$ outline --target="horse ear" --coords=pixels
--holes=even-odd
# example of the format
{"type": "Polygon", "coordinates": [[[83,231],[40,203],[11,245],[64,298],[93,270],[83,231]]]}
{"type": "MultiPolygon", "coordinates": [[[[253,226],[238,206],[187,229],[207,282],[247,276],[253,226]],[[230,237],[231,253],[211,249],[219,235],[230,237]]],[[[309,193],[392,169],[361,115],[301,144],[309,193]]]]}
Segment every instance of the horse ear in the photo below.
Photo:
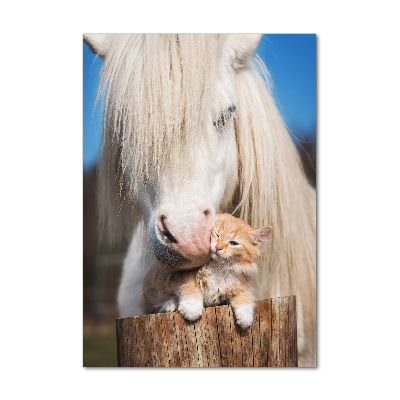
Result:
{"type": "Polygon", "coordinates": [[[109,50],[110,46],[115,34],[83,34],[83,41],[88,45],[92,52],[100,56],[104,60],[109,50]]]}
{"type": "Polygon", "coordinates": [[[268,225],[261,228],[257,229],[252,232],[252,238],[256,243],[256,245],[261,244],[265,241],[266,241],[270,234],[272,230],[272,226],[268,225]]]}
{"type": "Polygon", "coordinates": [[[229,34],[226,43],[226,48],[230,57],[233,68],[237,70],[245,66],[247,59],[252,56],[263,34],[229,34]]]}

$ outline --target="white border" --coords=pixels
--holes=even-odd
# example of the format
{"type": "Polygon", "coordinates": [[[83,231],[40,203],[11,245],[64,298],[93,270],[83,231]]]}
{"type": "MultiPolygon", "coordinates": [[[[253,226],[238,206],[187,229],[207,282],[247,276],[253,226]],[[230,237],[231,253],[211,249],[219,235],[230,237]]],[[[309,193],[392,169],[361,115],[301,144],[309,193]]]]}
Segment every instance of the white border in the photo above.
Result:
{"type": "Polygon", "coordinates": [[[398,227],[399,222],[398,163],[399,135],[397,117],[399,110],[397,15],[392,2],[382,1],[377,8],[356,2],[338,1],[333,4],[313,1],[268,3],[251,1],[218,3],[214,1],[190,2],[70,2],[66,5],[47,1],[8,5],[4,9],[8,22],[2,26],[3,124],[1,168],[2,174],[2,244],[3,364],[5,368],[3,389],[22,399],[37,393],[44,399],[134,397],[159,398],[248,398],[257,394],[266,398],[360,398],[366,395],[383,398],[392,397],[398,357],[397,289],[399,280],[398,227]],[[82,305],[82,62],[81,33],[86,32],[131,32],[229,32],[316,33],[318,49],[318,197],[319,203],[318,328],[319,352],[317,369],[289,370],[228,370],[82,369],[81,309],[82,305]]]}

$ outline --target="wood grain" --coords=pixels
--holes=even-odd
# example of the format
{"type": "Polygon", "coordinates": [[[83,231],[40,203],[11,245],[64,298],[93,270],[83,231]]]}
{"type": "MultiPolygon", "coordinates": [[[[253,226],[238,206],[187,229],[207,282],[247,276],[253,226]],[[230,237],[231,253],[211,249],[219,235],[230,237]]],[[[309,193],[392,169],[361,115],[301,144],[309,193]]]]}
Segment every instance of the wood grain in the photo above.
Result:
{"type": "Polygon", "coordinates": [[[296,296],[279,298],[257,301],[254,316],[254,322],[249,329],[242,329],[236,324],[232,307],[227,305],[207,308],[200,319],[194,322],[185,320],[179,313],[175,312],[117,319],[116,324],[118,365],[122,367],[291,367],[297,366],[296,296]]]}

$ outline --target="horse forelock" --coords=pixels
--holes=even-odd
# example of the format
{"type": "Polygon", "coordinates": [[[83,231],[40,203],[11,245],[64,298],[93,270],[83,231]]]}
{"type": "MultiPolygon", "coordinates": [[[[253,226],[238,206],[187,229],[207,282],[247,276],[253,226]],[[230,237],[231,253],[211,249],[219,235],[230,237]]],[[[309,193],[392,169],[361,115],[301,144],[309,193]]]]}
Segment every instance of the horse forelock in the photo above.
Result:
{"type": "Polygon", "coordinates": [[[138,192],[144,179],[151,179],[168,168],[181,169],[188,166],[192,151],[201,137],[209,133],[210,106],[216,71],[221,39],[218,35],[116,35],[103,66],[101,84],[99,93],[105,96],[105,102],[103,125],[103,146],[102,163],[115,165],[118,171],[117,177],[125,176],[128,169],[130,190],[138,192]]]}

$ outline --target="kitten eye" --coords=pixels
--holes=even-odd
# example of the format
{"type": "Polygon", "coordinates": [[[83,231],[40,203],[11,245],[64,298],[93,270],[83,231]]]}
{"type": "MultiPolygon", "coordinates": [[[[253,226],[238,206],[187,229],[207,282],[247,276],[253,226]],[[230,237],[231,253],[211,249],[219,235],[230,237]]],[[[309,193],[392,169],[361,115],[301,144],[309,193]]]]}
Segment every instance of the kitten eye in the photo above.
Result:
{"type": "Polygon", "coordinates": [[[230,241],[229,244],[233,246],[238,246],[236,245],[240,244],[234,241],[230,241]]]}
{"type": "Polygon", "coordinates": [[[215,231],[214,233],[217,237],[218,239],[219,237],[219,236],[215,231]]]}

